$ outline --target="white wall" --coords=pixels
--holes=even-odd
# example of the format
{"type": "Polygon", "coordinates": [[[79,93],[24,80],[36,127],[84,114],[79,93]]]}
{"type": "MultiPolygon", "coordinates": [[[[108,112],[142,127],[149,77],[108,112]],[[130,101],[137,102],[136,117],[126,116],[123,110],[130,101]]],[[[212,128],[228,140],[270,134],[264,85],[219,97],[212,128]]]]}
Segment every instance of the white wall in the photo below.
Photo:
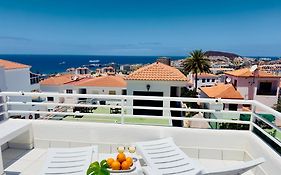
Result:
{"type": "MultiPolygon", "coordinates": [[[[163,92],[163,96],[166,97],[170,97],[170,91],[172,86],[181,87],[185,87],[187,83],[188,82],[182,81],[150,81],[132,80],[127,80],[127,95],[133,95],[133,92],[136,91],[148,91],[147,88],[148,83],[150,86],[149,92],[163,92]]],[[[163,105],[164,108],[169,108],[170,106],[170,102],[164,102],[163,105]]],[[[164,116],[170,116],[170,111],[168,110],[164,110],[163,113],[164,116]]],[[[133,102],[132,100],[128,100],[127,103],[129,106],[133,106],[133,102]]],[[[128,109],[128,114],[133,114],[133,109],[128,109]]]]}
{"type": "MultiPolygon", "coordinates": [[[[115,91],[116,93],[116,95],[122,95],[122,90],[127,88],[121,87],[100,87],[90,86],[84,87],[69,85],[55,85],[51,86],[41,85],[40,88],[42,92],[49,92],[62,93],[66,93],[67,88],[68,89],[70,89],[74,92],[71,94],[79,94],[79,89],[86,89],[86,93],[89,94],[109,94],[109,91],[115,91]]],[[[76,103],[78,102],[78,98],[74,97],[65,97],[64,99],[65,103],[76,103]]],[[[54,97],[54,102],[57,103],[61,100],[57,97],[54,97]]]]}
{"type": "Polygon", "coordinates": [[[13,69],[5,70],[5,74],[6,80],[7,91],[22,91],[29,92],[33,89],[31,89],[30,80],[30,68],[26,68],[22,69],[13,69]]]}
{"type": "MultiPolygon", "coordinates": [[[[5,77],[7,89],[7,91],[20,91],[29,92],[32,90],[30,82],[30,68],[24,68],[22,69],[11,69],[5,70],[5,77]]],[[[11,97],[10,96],[9,101],[20,101],[31,102],[33,98],[29,97],[11,97]]],[[[36,110],[36,108],[29,106],[27,107],[14,105],[11,109],[22,110],[36,110]]]]}
{"type": "MultiPolygon", "coordinates": [[[[199,89],[201,87],[212,86],[219,82],[218,77],[205,77],[203,78],[198,78],[197,85],[199,89]],[[215,82],[212,82],[212,79],[215,79],[215,82]],[[202,79],[205,79],[205,82],[202,81],[202,79]],[[209,79],[209,82],[207,82],[207,79],[209,79]]],[[[195,88],[195,83],[194,86],[195,88]]]]}
{"type": "Polygon", "coordinates": [[[7,89],[6,82],[5,78],[6,80],[5,75],[5,71],[3,67],[0,67],[0,93],[2,91],[6,91],[7,89]]]}

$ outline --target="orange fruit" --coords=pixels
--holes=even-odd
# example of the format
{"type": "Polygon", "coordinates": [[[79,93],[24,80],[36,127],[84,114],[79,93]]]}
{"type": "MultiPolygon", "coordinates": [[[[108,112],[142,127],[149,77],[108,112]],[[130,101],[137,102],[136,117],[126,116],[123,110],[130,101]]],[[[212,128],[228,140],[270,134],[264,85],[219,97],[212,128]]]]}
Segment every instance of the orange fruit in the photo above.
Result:
{"type": "Polygon", "coordinates": [[[119,161],[121,163],[126,160],[126,157],[124,153],[119,153],[117,156],[117,161],[119,161]]]}
{"type": "Polygon", "coordinates": [[[112,162],[111,165],[112,170],[120,170],[121,165],[120,162],[115,160],[115,161],[112,162]]]}
{"type": "Polygon", "coordinates": [[[108,166],[111,167],[111,165],[114,161],[114,159],[112,158],[108,158],[107,161],[108,166]]]}
{"type": "Polygon", "coordinates": [[[131,167],[133,163],[133,159],[131,157],[127,157],[126,160],[126,161],[130,163],[130,165],[131,167]]]}
{"type": "Polygon", "coordinates": [[[130,166],[130,162],[126,161],[123,161],[121,166],[122,170],[128,170],[129,169],[131,165],[130,166]]]}

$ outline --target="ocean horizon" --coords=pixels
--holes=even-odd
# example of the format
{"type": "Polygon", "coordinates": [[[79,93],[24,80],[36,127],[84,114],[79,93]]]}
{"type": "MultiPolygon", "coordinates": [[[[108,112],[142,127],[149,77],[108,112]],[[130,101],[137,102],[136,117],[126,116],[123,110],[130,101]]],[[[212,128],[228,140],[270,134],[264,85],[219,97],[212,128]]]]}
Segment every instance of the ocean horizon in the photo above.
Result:
{"type": "MultiPolygon", "coordinates": [[[[35,73],[46,74],[50,74],[62,72],[66,72],[66,69],[74,67],[75,68],[85,65],[94,64],[89,61],[91,60],[100,60],[99,64],[104,65],[114,63],[118,65],[127,64],[146,64],[155,62],[157,58],[162,56],[131,56],[109,55],[48,55],[44,54],[40,55],[32,54],[0,54],[0,59],[4,59],[17,62],[28,65],[32,66],[31,71],[35,73]]],[[[262,56],[245,56],[247,57],[258,58],[256,59],[263,58],[270,58],[273,60],[278,59],[278,57],[262,56]]],[[[172,60],[184,59],[187,56],[164,56],[169,58],[172,60]]]]}
{"type": "MultiPolygon", "coordinates": [[[[51,74],[55,73],[64,72],[69,68],[73,67],[76,68],[84,65],[95,64],[90,62],[90,60],[100,60],[99,64],[104,65],[114,63],[118,65],[127,64],[146,64],[155,62],[157,58],[162,56],[118,56],[120,55],[113,56],[91,55],[41,55],[19,54],[0,54],[0,59],[4,59],[17,62],[28,65],[32,66],[31,71],[35,73],[46,74],[51,74]]],[[[181,59],[186,57],[184,56],[167,56],[172,60],[176,60],[181,59]]]]}

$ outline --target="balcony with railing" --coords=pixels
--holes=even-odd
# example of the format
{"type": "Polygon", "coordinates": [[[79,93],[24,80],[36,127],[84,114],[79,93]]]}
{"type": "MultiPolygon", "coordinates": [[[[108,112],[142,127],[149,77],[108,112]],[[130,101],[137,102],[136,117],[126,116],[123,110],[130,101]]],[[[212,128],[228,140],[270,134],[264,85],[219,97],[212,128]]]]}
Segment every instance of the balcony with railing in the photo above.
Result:
{"type": "Polygon", "coordinates": [[[16,135],[13,129],[1,143],[3,163],[2,171],[11,172],[20,172],[24,174],[36,174],[42,168],[47,148],[54,147],[73,147],[90,145],[94,144],[99,146],[99,151],[103,153],[115,152],[117,146],[128,146],[136,142],[168,137],[173,137],[176,143],[187,155],[210,169],[230,165],[234,165],[239,162],[261,157],[265,158],[266,162],[246,174],[278,175],[281,170],[281,128],[281,114],[271,108],[253,100],[239,100],[171,97],[158,97],[115,95],[73,94],[43,93],[5,92],[0,92],[0,115],[4,121],[0,125],[0,129],[3,134],[1,126],[8,122],[15,126],[24,123],[28,129],[27,134],[16,135]],[[238,107],[238,111],[232,111],[222,108],[209,108],[205,106],[216,106],[234,104],[241,106],[247,106],[249,111],[238,107]],[[150,103],[138,105],[132,105],[134,101],[160,101],[162,105],[158,107],[151,107],[150,103]],[[71,99],[50,102],[46,101],[31,101],[32,97],[39,97],[44,100],[48,97],[71,99]],[[150,115],[140,114],[140,111],[150,110],[163,111],[161,116],[156,113],[150,115]],[[86,100],[82,103],[70,103],[82,98],[86,100]],[[22,116],[16,118],[30,118],[32,120],[10,119],[16,116],[22,116]],[[174,103],[181,104],[172,107],[174,103]],[[138,113],[133,112],[137,109],[138,113]]]}

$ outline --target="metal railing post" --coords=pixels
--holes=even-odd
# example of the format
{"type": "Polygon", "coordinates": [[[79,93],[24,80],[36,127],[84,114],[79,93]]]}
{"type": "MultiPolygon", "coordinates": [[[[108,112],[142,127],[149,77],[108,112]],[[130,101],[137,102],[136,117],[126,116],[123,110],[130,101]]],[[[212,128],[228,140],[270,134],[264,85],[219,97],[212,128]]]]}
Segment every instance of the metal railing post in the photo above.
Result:
{"type": "Polygon", "coordinates": [[[124,99],[122,96],[121,103],[121,124],[124,124],[124,111],[125,113],[124,108],[124,99]]]}
{"type": "Polygon", "coordinates": [[[254,102],[252,102],[251,116],[250,119],[250,125],[249,130],[252,131],[253,131],[254,127],[254,123],[253,125],[254,121],[254,116],[255,118],[254,114],[256,110],[256,106],[254,102]]]}
{"type": "Polygon", "coordinates": [[[0,93],[0,96],[2,100],[2,108],[1,106],[2,110],[2,111],[0,111],[0,114],[2,112],[4,115],[4,116],[3,120],[7,120],[9,118],[8,115],[8,111],[7,100],[7,96],[2,93],[0,93]]]}

